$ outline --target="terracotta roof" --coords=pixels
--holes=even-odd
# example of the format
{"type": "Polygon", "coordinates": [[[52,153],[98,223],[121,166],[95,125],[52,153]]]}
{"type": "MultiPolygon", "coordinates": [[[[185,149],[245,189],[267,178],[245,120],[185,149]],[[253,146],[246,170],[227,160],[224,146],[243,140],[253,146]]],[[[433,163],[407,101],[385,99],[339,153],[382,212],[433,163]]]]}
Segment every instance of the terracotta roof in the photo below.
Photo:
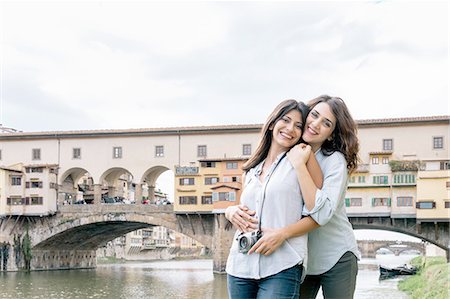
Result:
{"type": "MultiPolygon", "coordinates": [[[[225,125],[203,126],[175,127],[149,128],[125,129],[82,130],[66,131],[21,132],[0,133],[0,139],[22,139],[53,138],[102,137],[116,136],[163,135],[175,135],[206,134],[229,133],[235,132],[238,133],[243,132],[258,132],[262,129],[262,124],[242,124],[240,125],[225,125]]],[[[450,115],[443,115],[441,116],[407,117],[399,118],[370,119],[360,120],[356,120],[359,127],[382,126],[396,126],[406,124],[422,124],[441,122],[450,123],[450,115]]]]}
{"type": "Polygon", "coordinates": [[[221,158],[205,158],[197,160],[200,162],[213,162],[230,161],[245,161],[249,159],[249,157],[225,157],[221,158]]]}
{"type": "Polygon", "coordinates": [[[220,188],[225,187],[236,190],[240,190],[241,189],[237,187],[224,184],[220,185],[218,185],[210,188],[213,190],[220,188]]]}
{"type": "Polygon", "coordinates": [[[372,151],[374,152],[369,152],[369,155],[390,155],[394,152],[392,151],[372,151]]]}
{"type": "Polygon", "coordinates": [[[22,173],[22,171],[20,170],[10,168],[2,166],[0,166],[0,169],[9,171],[13,172],[22,173]]]}

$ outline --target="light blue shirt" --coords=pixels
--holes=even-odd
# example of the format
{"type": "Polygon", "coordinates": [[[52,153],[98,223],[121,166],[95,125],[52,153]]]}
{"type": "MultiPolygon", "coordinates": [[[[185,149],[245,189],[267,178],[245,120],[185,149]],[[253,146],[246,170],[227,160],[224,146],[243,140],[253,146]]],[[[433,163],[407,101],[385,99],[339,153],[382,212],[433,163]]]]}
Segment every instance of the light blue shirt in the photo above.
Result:
{"type": "MultiPolygon", "coordinates": [[[[287,157],[280,159],[284,154],[280,154],[277,159],[271,167],[267,175],[262,182],[258,179],[261,171],[262,163],[248,171],[245,180],[245,187],[241,195],[241,203],[256,211],[256,215],[261,221],[262,228],[280,228],[296,222],[300,220],[304,203],[300,192],[300,188],[295,170],[287,157]],[[260,211],[265,187],[265,198],[262,210],[262,219],[260,211]]],[[[307,246],[307,235],[288,239],[274,252],[270,255],[266,256],[255,253],[249,255],[238,252],[238,243],[235,238],[240,234],[238,230],[235,235],[227,262],[226,271],[230,275],[241,278],[259,279],[276,274],[286,269],[302,263],[306,266],[307,246]]]]}
{"type": "Polygon", "coordinates": [[[347,187],[348,179],[347,163],[343,154],[339,152],[335,152],[329,156],[325,156],[320,149],[315,155],[322,171],[324,180],[322,189],[316,192],[315,203],[315,207],[310,211],[304,206],[303,215],[312,217],[321,227],[309,232],[308,247],[308,260],[307,275],[316,275],[321,274],[331,269],[345,252],[352,251],[360,260],[360,254],[357,245],[352,226],[347,217],[345,207],[345,196],[347,187]]]}

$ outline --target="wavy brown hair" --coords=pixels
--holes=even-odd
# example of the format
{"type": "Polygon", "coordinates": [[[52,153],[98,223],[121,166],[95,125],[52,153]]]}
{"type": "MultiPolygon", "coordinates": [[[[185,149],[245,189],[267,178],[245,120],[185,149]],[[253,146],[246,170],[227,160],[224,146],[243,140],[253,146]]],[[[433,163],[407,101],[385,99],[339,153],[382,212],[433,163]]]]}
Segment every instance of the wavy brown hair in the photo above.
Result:
{"type": "Polygon", "coordinates": [[[308,102],[309,109],[312,110],[317,104],[322,103],[328,104],[336,119],[336,126],[331,136],[331,140],[326,139],[320,148],[324,155],[331,155],[333,152],[338,151],[344,155],[347,162],[347,168],[350,173],[354,171],[357,168],[358,162],[359,141],[357,135],[357,125],[350,113],[344,101],[338,97],[333,97],[326,95],[322,95],[308,102]]]}
{"type": "MultiPolygon", "coordinates": [[[[293,99],[283,100],[280,104],[278,104],[267,119],[261,131],[261,135],[259,143],[257,148],[246,163],[245,163],[242,168],[245,173],[252,168],[256,166],[265,159],[268,154],[272,141],[272,132],[274,124],[279,120],[285,115],[292,110],[296,110],[301,113],[302,129],[302,133],[307,115],[309,111],[308,106],[302,102],[298,102],[293,99]]],[[[300,143],[301,139],[300,140],[296,143],[300,143]]]]}

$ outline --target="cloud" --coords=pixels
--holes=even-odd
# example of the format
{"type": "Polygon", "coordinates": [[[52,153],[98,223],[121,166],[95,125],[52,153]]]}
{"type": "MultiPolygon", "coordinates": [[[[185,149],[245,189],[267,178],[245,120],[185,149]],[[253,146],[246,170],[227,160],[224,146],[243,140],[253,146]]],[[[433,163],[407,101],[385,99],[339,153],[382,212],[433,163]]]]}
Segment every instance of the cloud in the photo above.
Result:
{"type": "Polygon", "coordinates": [[[97,2],[4,2],[0,4],[2,43],[1,51],[4,125],[28,130],[154,127],[243,123],[262,123],[275,105],[283,99],[294,98],[305,101],[323,93],[341,96],[346,100],[355,118],[374,118],[448,114],[448,5],[441,2],[281,2],[131,2],[97,2]],[[45,121],[37,122],[30,117],[12,119],[9,115],[19,113],[30,116],[38,110],[45,121]],[[58,115],[73,116],[70,121],[58,115]]]}

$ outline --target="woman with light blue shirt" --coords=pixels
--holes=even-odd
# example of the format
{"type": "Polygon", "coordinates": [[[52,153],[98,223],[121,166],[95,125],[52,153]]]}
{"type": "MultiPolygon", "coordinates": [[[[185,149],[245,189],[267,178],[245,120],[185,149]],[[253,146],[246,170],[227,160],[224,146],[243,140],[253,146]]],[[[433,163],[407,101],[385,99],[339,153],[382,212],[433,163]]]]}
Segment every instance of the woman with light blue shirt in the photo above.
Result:
{"type": "Polygon", "coordinates": [[[307,264],[307,235],[289,236],[281,234],[284,229],[298,222],[302,217],[302,210],[314,207],[314,198],[310,197],[305,205],[297,175],[297,168],[312,174],[306,180],[311,184],[321,186],[322,175],[310,147],[305,144],[297,145],[301,140],[303,126],[308,111],[305,105],[294,100],[287,100],[280,103],[271,114],[262,129],[262,135],[258,148],[243,167],[245,174],[243,191],[241,195],[241,205],[227,208],[225,215],[237,229],[227,262],[226,271],[228,275],[228,292],[230,298],[299,298],[300,283],[305,274],[304,270],[307,264]],[[296,145],[296,170],[287,156],[287,152],[296,145]]]}
{"type": "MultiPolygon", "coordinates": [[[[357,166],[359,143],[357,137],[357,127],[343,100],[339,98],[324,95],[310,101],[308,105],[311,110],[308,115],[302,137],[311,147],[320,166],[324,177],[323,187],[319,189],[315,185],[302,180],[303,173],[300,167],[296,168],[303,196],[316,198],[313,208],[304,207],[304,217],[297,225],[308,232],[308,260],[307,275],[301,286],[301,299],[315,298],[321,286],[324,298],[351,299],[354,294],[358,269],[359,252],[353,230],[345,211],[345,197],[347,186],[348,176],[357,166]]],[[[290,153],[290,159],[295,167],[297,161],[302,161],[303,157],[294,148],[290,153]]],[[[299,231],[298,227],[293,229],[299,231]]]]}

